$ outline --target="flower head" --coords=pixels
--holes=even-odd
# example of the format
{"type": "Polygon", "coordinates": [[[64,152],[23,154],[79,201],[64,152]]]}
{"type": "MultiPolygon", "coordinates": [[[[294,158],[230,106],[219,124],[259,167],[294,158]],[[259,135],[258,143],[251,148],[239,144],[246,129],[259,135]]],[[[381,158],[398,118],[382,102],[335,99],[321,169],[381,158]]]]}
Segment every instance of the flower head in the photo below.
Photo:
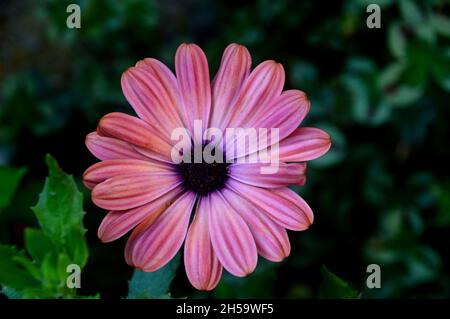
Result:
{"type": "Polygon", "coordinates": [[[84,174],[84,184],[92,190],[92,200],[98,206],[109,211],[98,229],[98,237],[105,242],[113,241],[132,230],[125,249],[126,263],[145,271],[155,271],[170,261],[184,244],[184,263],[188,279],[196,289],[211,290],[216,286],[224,269],[236,276],[246,276],[256,268],[258,255],[272,261],[280,261],[290,254],[290,246],[287,230],[301,231],[307,229],[313,221],[313,214],[307,203],[287,186],[305,184],[306,162],[326,154],[331,144],[329,135],[320,129],[299,126],[309,110],[310,103],[305,94],[298,90],[283,91],[285,76],[283,66],[273,61],[265,61],[251,70],[251,56],[244,46],[232,44],[226,48],[218,72],[211,83],[207,59],[202,50],[196,44],[182,44],[177,50],[175,60],[176,75],[158,60],[146,58],[123,73],[121,82],[124,95],[139,117],[118,113],[107,114],[100,121],[96,132],[90,133],[86,139],[87,148],[101,161],[88,168],[84,174]]]}

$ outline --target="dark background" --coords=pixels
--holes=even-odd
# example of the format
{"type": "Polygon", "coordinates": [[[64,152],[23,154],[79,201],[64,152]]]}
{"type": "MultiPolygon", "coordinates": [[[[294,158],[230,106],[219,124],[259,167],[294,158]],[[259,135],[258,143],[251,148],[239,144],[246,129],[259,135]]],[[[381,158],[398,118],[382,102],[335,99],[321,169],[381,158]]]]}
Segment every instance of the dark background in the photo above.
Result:
{"type": "Polygon", "coordinates": [[[286,71],[286,89],[298,88],[306,92],[313,104],[304,125],[322,127],[332,136],[333,146],[326,156],[309,164],[307,185],[297,189],[315,211],[315,223],[307,232],[289,232],[292,246],[291,257],[279,264],[260,261],[254,274],[244,279],[225,275],[214,293],[199,293],[190,286],[181,266],[172,285],[172,295],[176,297],[259,297],[316,298],[322,278],[320,269],[323,264],[361,292],[364,298],[448,298],[450,294],[449,260],[450,198],[449,163],[450,22],[450,3],[442,1],[279,1],[267,0],[245,1],[104,0],[96,1],[20,1],[2,0],[0,8],[0,164],[28,167],[28,171],[9,207],[0,212],[0,241],[22,246],[23,228],[37,224],[29,207],[35,204],[47,173],[44,160],[45,154],[53,154],[65,171],[74,175],[85,195],[85,224],[90,250],[90,259],[84,271],[82,294],[90,295],[100,292],[103,298],[125,297],[132,270],[123,259],[124,238],[111,244],[101,244],[95,234],[104,213],[90,202],[88,190],[81,186],[81,175],[88,166],[96,161],[83,144],[85,135],[94,130],[100,117],[111,111],[132,112],[121,92],[120,75],[124,70],[145,57],[156,57],[172,68],[175,50],[181,42],[195,42],[204,49],[209,59],[211,74],[216,71],[224,48],[232,41],[246,45],[252,54],[253,65],[267,59],[274,59],[282,63],[286,71]],[[380,264],[382,274],[382,288],[369,290],[365,286],[367,264],[380,264]],[[366,24],[368,2],[381,5],[381,29],[369,29],[366,24]],[[66,8],[71,2],[81,5],[81,29],[68,29],[66,8]]]}

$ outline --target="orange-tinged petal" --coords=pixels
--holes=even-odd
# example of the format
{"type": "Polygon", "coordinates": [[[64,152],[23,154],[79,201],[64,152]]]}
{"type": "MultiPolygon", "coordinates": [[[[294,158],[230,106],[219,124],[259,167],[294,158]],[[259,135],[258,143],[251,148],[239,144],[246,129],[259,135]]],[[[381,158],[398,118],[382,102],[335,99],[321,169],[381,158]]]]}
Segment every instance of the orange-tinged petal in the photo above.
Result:
{"type": "Polygon", "coordinates": [[[99,135],[113,137],[124,141],[139,147],[149,149],[162,157],[162,159],[171,159],[170,155],[172,146],[169,142],[163,139],[158,134],[160,133],[156,129],[147,123],[140,119],[123,113],[114,112],[106,115],[101,119],[98,125],[97,132],[99,135]]]}
{"type": "Polygon", "coordinates": [[[243,83],[248,76],[250,71],[251,61],[251,57],[246,47],[232,43],[224,51],[219,69],[214,79],[212,87],[212,112],[210,126],[218,128],[222,127],[225,116],[230,110],[241,88],[243,83]]]}
{"type": "Polygon", "coordinates": [[[222,270],[222,266],[219,261],[213,250],[211,242],[211,237],[209,233],[208,220],[209,216],[208,205],[205,199],[200,198],[197,207],[194,219],[189,228],[184,248],[184,260],[186,272],[189,280],[194,287],[200,290],[211,290],[215,288],[221,278],[222,270]]]}
{"type": "Polygon", "coordinates": [[[109,242],[121,237],[138,225],[144,221],[148,224],[152,222],[168,207],[172,204],[175,199],[184,189],[180,186],[175,188],[153,201],[144,205],[125,211],[111,211],[105,216],[98,230],[98,236],[102,242],[109,242]]]}
{"type": "Polygon", "coordinates": [[[118,139],[110,137],[100,136],[95,132],[91,132],[86,137],[86,145],[90,152],[100,160],[121,159],[146,159],[146,157],[140,154],[128,143],[118,139]]]}
{"type": "Polygon", "coordinates": [[[283,227],[288,229],[297,231],[306,230],[313,223],[313,214],[311,209],[309,206],[298,194],[286,187],[274,189],[266,189],[244,184],[230,179],[227,184],[229,188],[236,192],[259,208],[259,210],[265,213],[273,220],[283,227]]]}
{"type": "Polygon", "coordinates": [[[194,44],[181,44],[177,50],[175,58],[175,65],[177,78],[184,106],[183,111],[185,126],[193,133],[193,128],[194,120],[203,120],[203,130],[207,128],[209,120],[211,105],[211,92],[209,70],[207,58],[201,48],[194,44]]]}
{"type": "Polygon", "coordinates": [[[86,187],[91,189],[100,183],[112,177],[120,175],[126,175],[144,173],[163,173],[172,171],[172,166],[166,163],[154,160],[153,162],[149,159],[145,160],[127,159],[115,159],[111,160],[107,160],[99,162],[89,167],[83,174],[83,181],[86,187]]]}
{"type": "Polygon", "coordinates": [[[303,127],[295,130],[293,134],[282,140],[279,145],[279,160],[285,162],[301,162],[315,159],[325,154],[331,148],[331,138],[326,132],[320,129],[316,128],[303,127]]]}
{"type": "Polygon", "coordinates": [[[144,223],[136,228],[131,235],[127,243],[125,255],[128,263],[144,271],[151,272],[156,271],[167,263],[173,258],[180,248],[185,238],[188,227],[190,215],[196,198],[195,193],[187,192],[182,195],[154,221],[148,224],[144,223]]]}
{"type": "Polygon", "coordinates": [[[149,174],[120,175],[110,178],[94,187],[91,194],[93,202],[99,207],[110,210],[125,210],[137,207],[143,205],[152,201],[179,185],[181,181],[175,173],[159,173],[149,174]]]}
{"type": "Polygon", "coordinates": [[[268,164],[260,163],[234,164],[229,167],[229,176],[236,180],[250,185],[267,188],[272,188],[285,187],[291,185],[304,185],[306,181],[305,170],[306,172],[306,164],[288,164],[280,162],[281,163],[274,163],[278,166],[271,168],[277,170],[270,173],[264,174],[262,169],[270,167],[268,164]]]}
{"type": "Polygon", "coordinates": [[[236,276],[242,277],[252,273],[256,266],[257,262],[257,250],[255,241],[246,223],[241,217],[226,200],[220,192],[213,192],[204,200],[208,200],[208,204],[207,210],[210,214],[208,219],[212,245],[215,253],[223,266],[227,271],[236,276]]]}

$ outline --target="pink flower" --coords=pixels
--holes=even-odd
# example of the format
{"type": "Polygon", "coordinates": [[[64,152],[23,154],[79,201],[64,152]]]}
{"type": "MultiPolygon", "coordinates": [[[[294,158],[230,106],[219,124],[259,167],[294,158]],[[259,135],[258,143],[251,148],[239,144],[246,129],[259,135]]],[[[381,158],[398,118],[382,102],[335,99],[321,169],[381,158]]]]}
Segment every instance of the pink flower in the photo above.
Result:
{"type": "MultiPolygon", "coordinates": [[[[306,162],[321,156],[330,149],[330,136],[318,128],[298,127],[310,109],[310,102],[301,90],[283,90],[285,78],[283,66],[271,60],[263,62],[250,72],[251,56],[244,46],[232,44],[226,48],[218,71],[211,84],[207,60],[203,51],[195,44],[181,44],[175,56],[176,76],[158,60],[147,58],[125,71],[121,80],[123,93],[139,117],[118,113],[107,114],[100,121],[96,132],[90,133],[86,139],[87,148],[101,161],[88,168],[84,175],[84,184],[92,190],[92,200],[98,206],[109,211],[98,229],[98,236],[104,242],[112,241],[133,230],[124,249],[127,263],[142,270],[152,272],[162,267],[174,257],[184,243],[184,263],[187,275],[193,286],[202,290],[211,290],[218,284],[224,267],[231,274],[241,277],[250,274],[256,267],[258,255],[275,262],[283,260],[291,251],[287,230],[301,231],[307,229],[313,221],[313,213],[307,203],[287,186],[294,184],[303,185],[305,181],[306,162]],[[203,163],[173,162],[172,153],[177,142],[171,136],[175,129],[186,127],[189,133],[195,131],[194,120],[202,120],[202,130],[213,127],[223,130],[230,128],[279,128],[279,167],[275,173],[263,175],[261,168],[268,164],[260,162],[239,163],[236,158],[229,157],[226,162],[203,163]]],[[[268,144],[255,146],[244,154],[246,159],[261,153],[274,143],[272,139],[268,144]]],[[[204,138],[200,141],[192,135],[187,147],[204,149],[204,138]]],[[[226,144],[226,148],[234,146],[234,142],[226,144]]]]}

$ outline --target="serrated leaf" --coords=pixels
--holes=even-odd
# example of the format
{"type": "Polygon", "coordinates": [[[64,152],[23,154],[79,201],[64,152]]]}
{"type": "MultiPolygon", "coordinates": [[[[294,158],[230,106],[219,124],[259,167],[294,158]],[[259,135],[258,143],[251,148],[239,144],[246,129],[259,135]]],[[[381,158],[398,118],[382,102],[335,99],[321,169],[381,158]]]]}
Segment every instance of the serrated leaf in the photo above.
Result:
{"type": "Polygon", "coordinates": [[[27,270],[30,275],[34,278],[39,281],[41,280],[41,274],[38,267],[35,262],[31,261],[27,256],[25,256],[19,255],[21,256],[17,256],[13,257],[13,261],[18,263],[19,264],[25,269],[27,270]]]}
{"type": "Polygon", "coordinates": [[[330,299],[354,299],[358,298],[359,293],[346,282],[330,271],[323,265],[321,271],[323,280],[319,290],[319,298],[330,299]]]}
{"type": "Polygon", "coordinates": [[[166,299],[171,297],[168,293],[170,285],[174,277],[180,261],[180,254],[177,254],[167,265],[155,272],[146,272],[136,269],[133,274],[131,281],[129,283],[129,292],[127,298],[130,299],[166,299]]]}
{"type": "Polygon", "coordinates": [[[55,159],[48,154],[46,160],[49,171],[49,175],[45,183],[44,188],[39,198],[38,204],[32,208],[36,215],[40,223],[44,233],[50,240],[65,252],[71,260],[71,263],[75,263],[82,267],[86,264],[88,256],[88,247],[84,236],[85,232],[82,221],[84,216],[82,194],[78,189],[72,176],[66,174],[58,165],[55,159]]]}
{"type": "Polygon", "coordinates": [[[60,282],[60,280],[58,272],[58,256],[53,254],[47,254],[44,259],[41,265],[41,269],[43,276],[43,283],[44,287],[51,289],[58,286],[60,282]]]}
{"type": "Polygon", "coordinates": [[[58,273],[59,280],[62,285],[64,285],[66,284],[66,280],[68,275],[67,270],[67,266],[68,266],[73,263],[72,262],[70,258],[65,254],[59,254],[58,257],[57,261],[58,273]]]}
{"type": "Polygon", "coordinates": [[[84,235],[86,230],[77,228],[72,228],[69,232],[67,237],[66,244],[67,253],[70,258],[72,262],[78,265],[82,268],[86,265],[88,258],[88,247],[84,235]]]}
{"type": "Polygon", "coordinates": [[[18,185],[26,172],[26,168],[17,168],[6,166],[0,166],[0,210],[6,207],[10,202],[12,197],[16,191],[18,185]]]}
{"type": "Polygon", "coordinates": [[[33,259],[40,263],[42,263],[46,255],[50,253],[56,253],[56,248],[49,237],[40,230],[36,229],[29,228],[25,230],[25,246],[28,252],[33,259]]]}
{"type": "Polygon", "coordinates": [[[14,247],[4,245],[0,245],[0,285],[19,290],[30,287],[35,287],[39,286],[39,282],[31,275],[28,268],[29,264],[25,263],[26,258],[25,254],[14,247]]]}
{"type": "Polygon", "coordinates": [[[48,155],[46,161],[50,171],[37,205],[33,209],[37,217],[42,229],[26,229],[24,242],[28,253],[32,259],[28,258],[24,253],[6,246],[0,249],[0,284],[18,291],[23,298],[55,298],[64,297],[71,298],[76,297],[76,291],[67,289],[66,284],[67,274],[66,270],[68,265],[75,263],[82,267],[86,264],[88,256],[88,249],[85,237],[85,230],[82,222],[84,214],[82,207],[82,195],[78,190],[73,178],[62,171],[55,159],[48,155]]]}
{"type": "Polygon", "coordinates": [[[47,235],[51,237],[54,241],[64,243],[69,232],[73,227],[83,229],[82,222],[84,214],[82,203],[82,195],[78,190],[72,176],[66,174],[59,166],[55,159],[47,154],[46,161],[49,171],[49,175],[46,180],[42,193],[40,194],[38,204],[32,209],[36,215],[43,230],[47,235]]]}

